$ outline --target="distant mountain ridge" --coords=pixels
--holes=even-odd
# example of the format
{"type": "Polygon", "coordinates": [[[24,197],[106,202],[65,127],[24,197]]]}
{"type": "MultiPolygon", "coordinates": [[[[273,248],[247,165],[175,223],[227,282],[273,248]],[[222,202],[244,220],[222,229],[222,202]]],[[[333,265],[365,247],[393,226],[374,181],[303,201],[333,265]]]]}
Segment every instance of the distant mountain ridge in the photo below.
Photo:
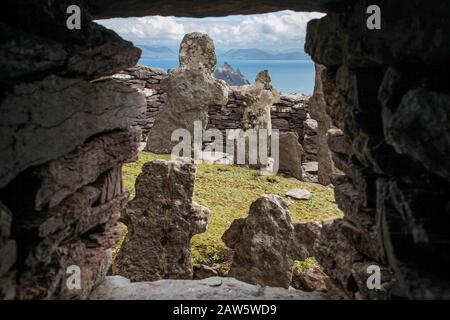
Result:
{"type": "Polygon", "coordinates": [[[178,53],[176,53],[169,48],[164,46],[157,46],[139,45],[135,45],[138,47],[142,50],[142,53],[141,58],[154,59],[177,59],[178,57],[178,53]]]}
{"type": "Polygon", "coordinates": [[[270,53],[260,49],[232,49],[219,56],[219,57],[223,59],[234,60],[309,60],[310,58],[307,54],[302,51],[293,49],[288,50],[274,53],[270,53]]]}

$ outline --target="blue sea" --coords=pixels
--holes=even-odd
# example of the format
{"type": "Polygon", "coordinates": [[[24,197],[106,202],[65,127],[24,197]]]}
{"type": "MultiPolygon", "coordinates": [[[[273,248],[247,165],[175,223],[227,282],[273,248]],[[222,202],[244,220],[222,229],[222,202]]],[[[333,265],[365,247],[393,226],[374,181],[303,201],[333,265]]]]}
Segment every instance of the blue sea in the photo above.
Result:
{"type": "MultiPolygon", "coordinates": [[[[310,60],[226,60],[235,69],[239,68],[243,74],[252,84],[258,72],[264,69],[268,70],[275,88],[284,93],[289,93],[298,92],[312,94],[314,86],[314,80],[315,76],[314,63],[310,60]]],[[[179,64],[177,59],[149,59],[141,58],[138,64],[155,67],[159,67],[167,71],[168,69],[177,68],[179,64]]],[[[216,66],[220,67],[224,61],[219,60],[216,66]]]]}

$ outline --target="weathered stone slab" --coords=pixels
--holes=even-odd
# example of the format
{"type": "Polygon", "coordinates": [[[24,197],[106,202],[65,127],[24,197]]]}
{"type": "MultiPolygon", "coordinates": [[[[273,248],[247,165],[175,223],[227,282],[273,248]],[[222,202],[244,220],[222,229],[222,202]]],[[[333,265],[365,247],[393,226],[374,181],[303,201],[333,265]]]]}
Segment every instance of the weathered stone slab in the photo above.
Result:
{"type": "Polygon", "coordinates": [[[167,77],[161,81],[161,87],[167,94],[166,107],[157,116],[153,126],[149,133],[145,150],[158,153],[170,153],[178,141],[171,141],[172,133],[178,129],[185,129],[190,133],[191,143],[194,143],[194,121],[200,121],[202,130],[206,128],[208,121],[208,109],[213,106],[226,104],[228,97],[228,88],[225,82],[212,78],[211,73],[215,70],[216,58],[213,41],[206,35],[198,33],[192,33],[185,36],[180,46],[180,67],[170,71],[167,77]]]}
{"type": "MultiPolygon", "coordinates": [[[[81,146],[74,151],[43,166],[35,173],[40,179],[41,185],[37,192],[35,204],[37,209],[41,209],[45,205],[51,208],[58,204],[68,195],[74,192],[82,186],[96,181],[99,176],[110,168],[115,167],[127,161],[137,160],[140,135],[140,130],[130,130],[128,131],[119,131],[102,135],[81,146]]],[[[115,188],[116,184],[105,188],[115,188]]]]}
{"type": "Polygon", "coordinates": [[[0,108],[0,161],[2,165],[0,169],[0,187],[4,186],[20,172],[32,166],[42,164],[72,151],[93,136],[102,132],[126,128],[134,123],[136,117],[144,111],[146,106],[145,97],[134,89],[115,81],[108,82],[92,83],[82,80],[50,76],[42,80],[15,86],[12,94],[2,101],[0,108]]]}
{"type": "Polygon", "coordinates": [[[205,231],[209,219],[210,213],[208,209],[192,202],[195,177],[195,165],[189,161],[168,161],[154,160],[145,164],[136,182],[136,197],[130,202],[126,213],[123,218],[124,222],[128,227],[128,233],[122,248],[113,267],[113,272],[127,277],[133,281],[151,281],[168,278],[179,279],[191,279],[193,275],[190,244],[190,240],[193,235],[205,231]]]}
{"type": "Polygon", "coordinates": [[[287,174],[291,176],[300,180],[302,179],[302,159],[304,152],[302,147],[299,142],[299,139],[297,134],[293,132],[279,132],[279,171],[287,174]]]}

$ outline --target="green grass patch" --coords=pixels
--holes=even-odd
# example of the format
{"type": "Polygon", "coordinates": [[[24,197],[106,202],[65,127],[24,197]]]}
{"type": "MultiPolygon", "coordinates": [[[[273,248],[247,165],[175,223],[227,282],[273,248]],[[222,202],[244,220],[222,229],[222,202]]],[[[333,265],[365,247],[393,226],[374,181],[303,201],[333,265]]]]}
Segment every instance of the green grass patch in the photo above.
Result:
{"type": "MultiPolygon", "coordinates": [[[[342,216],[342,212],[338,208],[334,200],[333,189],[322,185],[300,181],[278,175],[269,177],[259,175],[259,171],[242,166],[202,163],[197,165],[197,171],[194,194],[194,201],[207,207],[211,210],[212,218],[207,230],[205,233],[194,236],[192,240],[192,253],[194,263],[200,263],[212,266],[217,265],[225,271],[229,268],[229,251],[221,239],[222,234],[227,230],[233,221],[246,215],[252,202],[264,194],[275,194],[283,197],[288,190],[295,188],[302,188],[311,192],[312,196],[310,200],[304,201],[290,200],[294,203],[289,207],[293,222],[303,222],[326,219],[331,217],[342,216]]],[[[132,197],[134,197],[134,183],[144,163],[156,159],[170,160],[170,155],[158,155],[142,151],[137,162],[125,165],[123,169],[123,176],[124,186],[131,191],[132,197]]]]}

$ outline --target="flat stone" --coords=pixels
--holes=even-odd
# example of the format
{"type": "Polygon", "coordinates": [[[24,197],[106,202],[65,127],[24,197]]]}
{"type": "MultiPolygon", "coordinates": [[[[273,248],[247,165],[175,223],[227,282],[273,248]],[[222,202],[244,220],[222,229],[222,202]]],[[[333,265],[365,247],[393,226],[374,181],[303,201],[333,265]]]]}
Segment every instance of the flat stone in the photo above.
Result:
{"type": "Polygon", "coordinates": [[[286,194],[286,196],[299,200],[308,200],[311,198],[311,194],[308,190],[304,189],[291,189],[293,190],[289,190],[286,194]]]}
{"type": "Polygon", "coordinates": [[[229,277],[225,278],[213,277],[201,280],[162,280],[151,282],[139,282],[131,283],[128,279],[121,276],[110,276],[92,292],[90,300],[163,300],[167,299],[176,300],[282,300],[323,300],[327,298],[319,293],[309,293],[291,288],[287,289],[270,287],[262,287],[258,285],[252,285],[229,277]]]}

